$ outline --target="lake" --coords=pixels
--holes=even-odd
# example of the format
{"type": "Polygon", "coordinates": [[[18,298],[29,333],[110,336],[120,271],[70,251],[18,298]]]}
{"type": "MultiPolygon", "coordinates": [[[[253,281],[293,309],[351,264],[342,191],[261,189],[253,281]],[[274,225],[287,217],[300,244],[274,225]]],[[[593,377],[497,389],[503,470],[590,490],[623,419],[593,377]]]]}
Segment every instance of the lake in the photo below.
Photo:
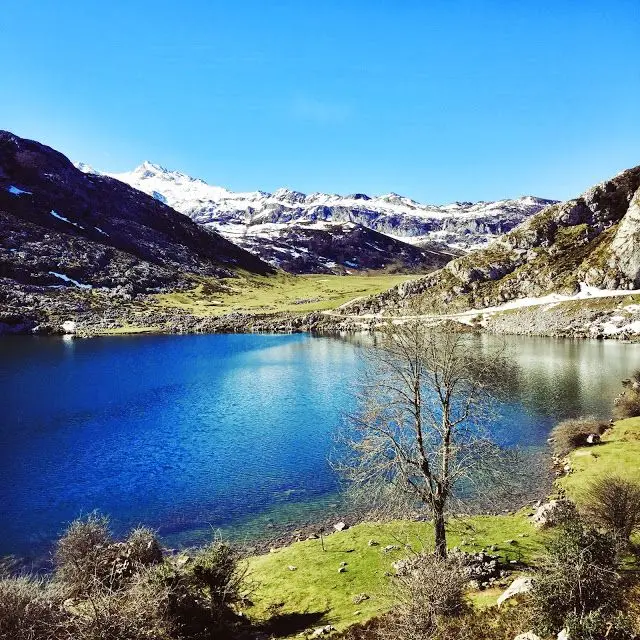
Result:
{"type": "MultiPolygon", "coordinates": [[[[336,480],[325,462],[332,444],[332,434],[345,412],[354,407],[353,392],[362,372],[361,337],[339,339],[298,335],[208,335],[119,337],[72,340],[57,338],[16,337],[0,339],[0,554],[28,555],[45,550],[71,520],[95,509],[110,515],[117,534],[142,523],[157,529],[167,545],[202,543],[218,528],[237,534],[263,531],[268,523],[311,518],[335,500],[336,480]]],[[[509,381],[509,398],[493,428],[503,441],[542,447],[554,422],[567,417],[590,413],[607,417],[621,381],[640,365],[640,344],[514,337],[505,339],[509,356],[517,365],[509,381]]],[[[476,341],[479,350],[499,339],[481,335],[476,341]]]]}

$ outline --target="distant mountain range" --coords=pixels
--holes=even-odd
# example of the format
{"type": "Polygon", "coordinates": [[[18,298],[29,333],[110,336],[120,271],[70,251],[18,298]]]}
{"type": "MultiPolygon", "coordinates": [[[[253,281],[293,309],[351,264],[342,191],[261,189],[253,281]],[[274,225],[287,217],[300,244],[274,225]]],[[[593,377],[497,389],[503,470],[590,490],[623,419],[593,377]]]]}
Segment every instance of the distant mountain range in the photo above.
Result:
{"type": "MultiPolygon", "coordinates": [[[[345,196],[319,193],[306,194],[288,189],[279,189],[273,193],[260,191],[236,193],[149,162],[145,162],[130,172],[109,175],[142,191],[252,252],[271,264],[292,272],[342,272],[354,270],[391,268],[428,271],[440,267],[466,250],[484,245],[498,235],[510,230],[554,201],[531,196],[492,202],[458,202],[443,206],[423,204],[394,193],[373,197],[360,193],[345,196]]],[[[77,168],[90,173],[99,173],[90,166],[79,163],[77,168]]]]}

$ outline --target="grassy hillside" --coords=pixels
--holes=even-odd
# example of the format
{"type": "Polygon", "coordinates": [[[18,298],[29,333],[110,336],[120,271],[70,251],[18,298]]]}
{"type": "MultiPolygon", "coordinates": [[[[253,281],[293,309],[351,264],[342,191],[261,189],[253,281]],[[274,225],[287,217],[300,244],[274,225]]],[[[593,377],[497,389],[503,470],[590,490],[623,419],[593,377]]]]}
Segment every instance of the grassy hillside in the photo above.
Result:
{"type": "MultiPolygon", "coordinates": [[[[412,553],[433,547],[432,526],[428,523],[398,521],[389,523],[364,523],[326,537],[323,548],[320,539],[301,541],[267,554],[249,559],[250,575],[256,586],[252,599],[255,604],[247,610],[248,615],[258,620],[277,614],[315,614],[317,619],[342,629],[356,622],[361,622],[390,609],[388,586],[393,562],[412,553]],[[354,597],[364,593],[370,597],[362,602],[354,602],[354,597]],[[347,562],[344,572],[338,572],[342,562],[347,562]],[[397,548],[387,552],[383,549],[391,544],[397,548]],[[369,540],[377,541],[379,545],[369,546],[369,540]]],[[[542,534],[532,527],[525,511],[511,516],[478,516],[452,521],[449,526],[449,544],[471,553],[496,544],[497,549],[494,553],[504,559],[531,563],[541,546],[542,534]]],[[[493,600],[499,592],[486,591],[471,595],[493,600]]]]}
{"type": "Polygon", "coordinates": [[[222,315],[235,312],[262,313],[293,312],[307,313],[335,308],[355,298],[377,294],[405,281],[419,277],[404,275],[351,275],[347,276],[327,275],[305,275],[295,276],[283,273],[272,276],[258,276],[244,273],[238,278],[230,278],[219,281],[203,280],[190,290],[154,296],[155,303],[164,308],[177,308],[196,315],[222,315]]]}

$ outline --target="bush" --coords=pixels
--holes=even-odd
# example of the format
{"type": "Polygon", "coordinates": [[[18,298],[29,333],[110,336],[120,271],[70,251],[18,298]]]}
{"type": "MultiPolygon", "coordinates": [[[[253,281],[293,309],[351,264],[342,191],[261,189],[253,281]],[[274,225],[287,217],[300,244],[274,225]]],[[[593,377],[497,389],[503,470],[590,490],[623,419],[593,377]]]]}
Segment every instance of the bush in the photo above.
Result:
{"type": "Polygon", "coordinates": [[[583,493],[581,510],[585,517],[594,524],[611,532],[619,541],[627,542],[633,533],[640,528],[640,484],[618,476],[607,475],[597,478],[591,482],[583,493]]]}
{"type": "Polygon", "coordinates": [[[442,559],[433,555],[421,554],[410,560],[405,571],[394,579],[394,597],[398,600],[398,605],[384,630],[383,636],[403,640],[419,640],[437,637],[443,618],[450,618],[463,614],[467,609],[464,594],[466,584],[469,579],[462,565],[458,561],[442,559]]]}
{"type": "Polygon", "coordinates": [[[177,626],[170,612],[171,591],[167,586],[157,579],[152,569],[142,569],[134,576],[125,589],[95,593],[89,599],[74,603],[66,629],[73,640],[169,640],[175,637],[177,626]]]}
{"type": "Polygon", "coordinates": [[[614,400],[614,419],[622,419],[640,416],[640,370],[637,370],[629,380],[623,381],[624,391],[614,400]]]}
{"type": "Polygon", "coordinates": [[[534,621],[537,628],[543,634],[554,634],[571,624],[574,632],[596,618],[612,622],[622,599],[615,541],[611,536],[583,526],[578,520],[564,526],[556,536],[550,540],[541,562],[541,568],[531,592],[534,621]]]}
{"type": "Polygon", "coordinates": [[[594,417],[579,417],[581,418],[568,419],[561,422],[555,426],[551,433],[551,437],[554,454],[559,457],[563,457],[575,449],[587,445],[587,437],[592,434],[602,435],[609,426],[607,423],[594,417]]]}
{"type": "Polygon", "coordinates": [[[106,517],[93,513],[87,517],[73,522],[58,542],[55,553],[56,574],[58,579],[66,588],[68,597],[84,597],[95,592],[108,591],[116,591],[121,588],[142,568],[162,561],[162,551],[152,531],[143,527],[133,530],[125,542],[117,542],[112,539],[109,529],[109,522],[106,517]]]}
{"type": "Polygon", "coordinates": [[[63,615],[60,608],[62,600],[55,588],[42,581],[28,577],[17,577],[0,579],[0,638],[10,638],[14,640],[42,640],[56,637],[57,631],[62,629],[63,615]]]}

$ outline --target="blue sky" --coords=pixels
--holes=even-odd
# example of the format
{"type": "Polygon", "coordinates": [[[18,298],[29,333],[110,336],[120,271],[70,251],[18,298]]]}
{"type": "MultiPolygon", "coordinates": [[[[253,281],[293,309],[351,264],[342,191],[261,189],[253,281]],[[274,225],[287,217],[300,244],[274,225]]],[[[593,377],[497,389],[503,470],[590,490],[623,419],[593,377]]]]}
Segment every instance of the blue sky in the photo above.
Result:
{"type": "Polygon", "coordinates": [[[640,0],[475,1],[415,0],[267,1],[143,0],[92,2],[73,0],[4,0],[0,20],[0,127],[47,143],[73,158],[112,172],[126,170],[147,159],[236,190],[271,189],[286,186],[304,191],[387,193],[393,191],[431,203],[530,195],[567,198],[625,168],[640,164],[640,0]]]}

